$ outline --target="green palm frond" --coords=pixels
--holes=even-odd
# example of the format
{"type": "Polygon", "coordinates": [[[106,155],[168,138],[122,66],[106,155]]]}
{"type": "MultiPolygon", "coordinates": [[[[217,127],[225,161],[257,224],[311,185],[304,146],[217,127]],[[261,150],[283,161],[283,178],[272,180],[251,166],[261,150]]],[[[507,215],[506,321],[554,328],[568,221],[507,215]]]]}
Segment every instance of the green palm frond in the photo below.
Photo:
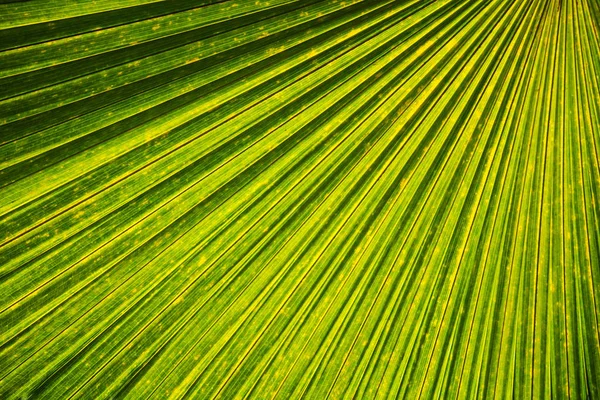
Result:
{"type": "Polygon", "coordinates": [[[354,0],[170,0],[36,0],[0,3],[0,399],[201,398],[361,399],[600,398],[600,3],[595,0],[470,1],[354,0]]]}

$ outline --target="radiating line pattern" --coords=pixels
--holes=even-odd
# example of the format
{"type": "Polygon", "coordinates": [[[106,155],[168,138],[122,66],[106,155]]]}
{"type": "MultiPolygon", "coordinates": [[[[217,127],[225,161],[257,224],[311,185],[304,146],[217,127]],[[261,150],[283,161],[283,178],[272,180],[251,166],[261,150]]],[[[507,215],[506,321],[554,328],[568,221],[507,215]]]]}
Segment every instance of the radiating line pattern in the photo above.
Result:
{"type": "Polygon", "coordinates": [[[313,399],[381,398],[432,399],[551,398],[600,399],[600,3],[595,0],[455,0],[451,1],[377,0],[170,0],[33,1],[0,3],[0,399],[200,398],[313,399]]]}

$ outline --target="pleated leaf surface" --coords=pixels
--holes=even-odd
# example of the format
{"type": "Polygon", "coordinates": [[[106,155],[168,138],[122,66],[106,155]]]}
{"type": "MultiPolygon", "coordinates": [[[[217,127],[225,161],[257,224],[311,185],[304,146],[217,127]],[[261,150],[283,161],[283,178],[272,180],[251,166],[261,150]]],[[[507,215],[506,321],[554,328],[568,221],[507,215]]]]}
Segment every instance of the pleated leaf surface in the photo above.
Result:
{"type": "Polygon", "coordinates": [[[600,399],[600,3],[595,0],[205,0],[61,0],[0,3],[0,399],[87,399],[129,398],[428,399],[600,399]]]}

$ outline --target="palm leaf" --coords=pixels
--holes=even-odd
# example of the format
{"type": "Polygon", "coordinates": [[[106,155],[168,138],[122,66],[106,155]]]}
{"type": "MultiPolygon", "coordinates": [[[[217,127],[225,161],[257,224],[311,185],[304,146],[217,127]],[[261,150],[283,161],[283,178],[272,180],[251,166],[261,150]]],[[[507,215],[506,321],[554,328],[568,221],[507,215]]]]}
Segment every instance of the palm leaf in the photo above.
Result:
{"type": "Polygon", "coordinates": [[[600,4],[596,1],[471,1],[349,0],[167,1],[136,0],[34,1],[0,4],[0,398],[327,398],[600,398],[600,156],[600,4]]]}

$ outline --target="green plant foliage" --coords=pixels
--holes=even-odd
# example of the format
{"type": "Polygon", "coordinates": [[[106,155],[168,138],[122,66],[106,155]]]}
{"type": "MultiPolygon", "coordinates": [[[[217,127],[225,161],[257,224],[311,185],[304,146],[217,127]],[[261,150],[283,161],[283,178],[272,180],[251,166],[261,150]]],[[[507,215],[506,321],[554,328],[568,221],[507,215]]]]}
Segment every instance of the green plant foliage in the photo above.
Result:
{"type": "Polygon", "coordinates": [[[600,399],[600,3],[596,0],[344,0],[36,0],[0,3],[0,399],[127,398],[438,399],[600,399]]]}

